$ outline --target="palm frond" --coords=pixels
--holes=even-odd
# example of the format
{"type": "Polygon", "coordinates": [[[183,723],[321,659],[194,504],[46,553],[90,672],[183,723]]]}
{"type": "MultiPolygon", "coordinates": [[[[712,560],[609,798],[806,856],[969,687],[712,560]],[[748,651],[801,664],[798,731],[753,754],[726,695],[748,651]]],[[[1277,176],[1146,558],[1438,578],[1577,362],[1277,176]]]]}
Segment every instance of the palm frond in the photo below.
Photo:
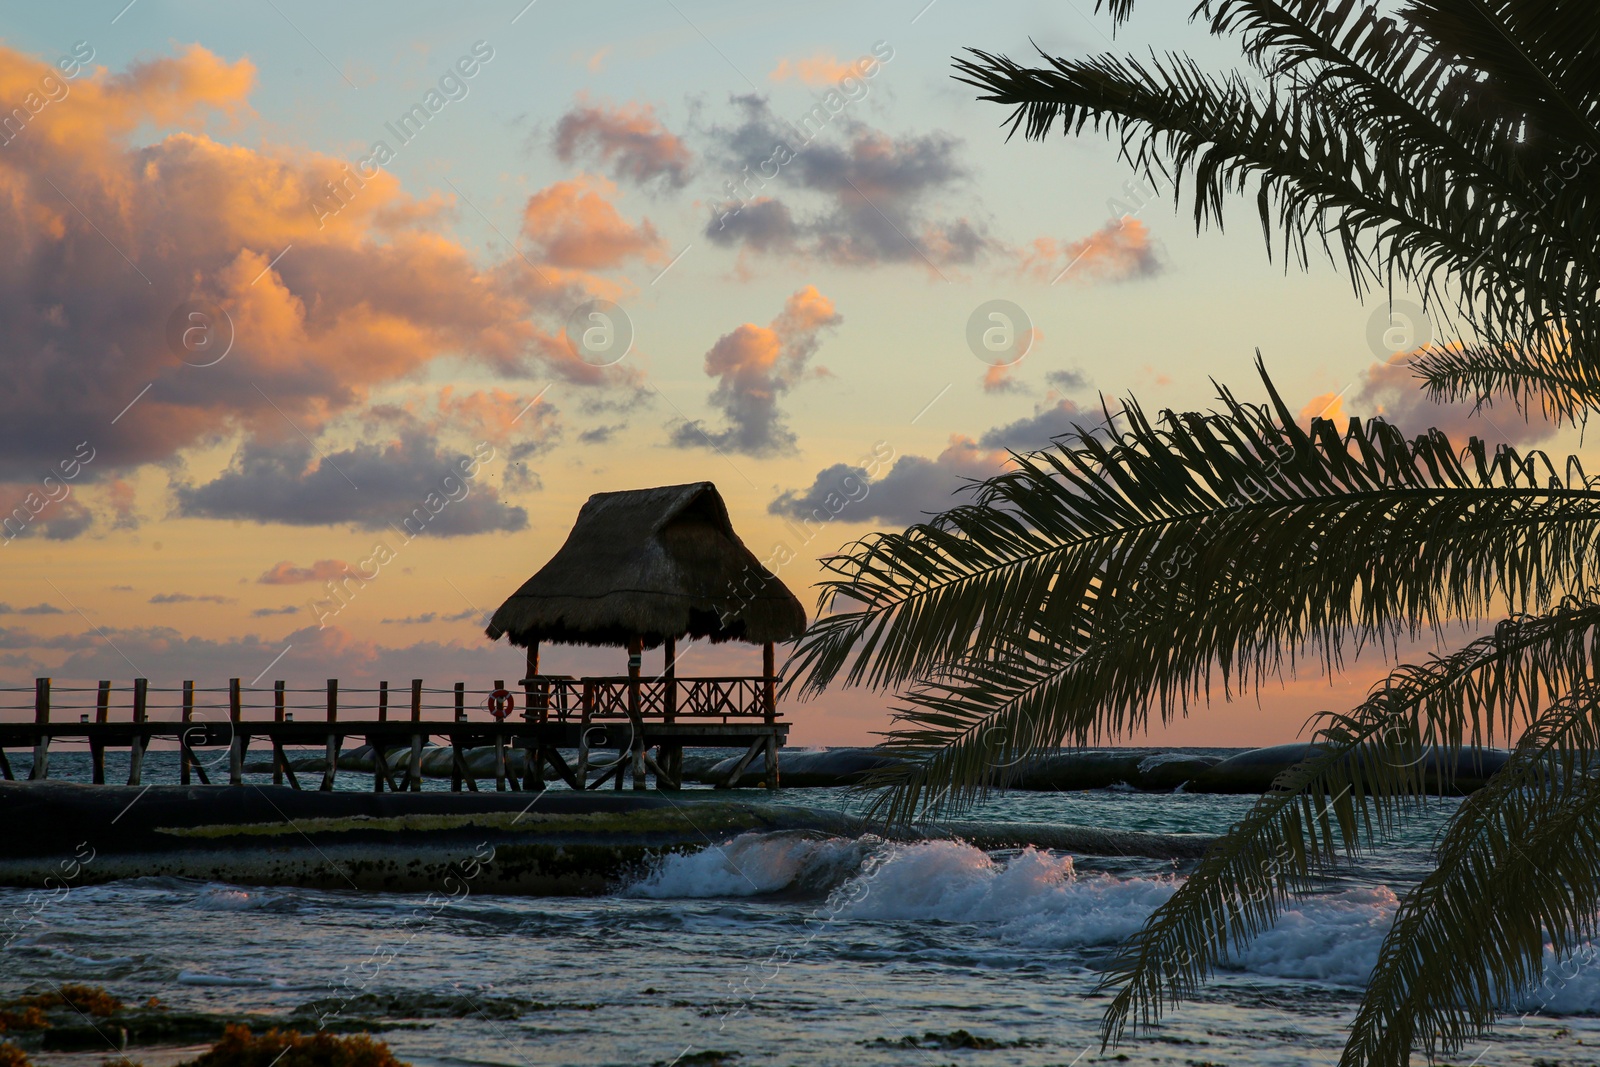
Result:
{"type": "Polygon", "coordinates": [[[1453,1052],[1488,1028],[1513,996],[1533,989],[1543,976],[1547,942],[1560,957],[1569,954],[1600,928],[1600,872],[1593,860],[1600,843],[1600,782],[1592,762],[1600,745],[1600,692],[1590,683],[1551,707],[1528,729],[1508,763],[1482,789],[1465,800],[1438,847],[1437,867],[1403,898],[1368,985],[1340,1066],[1406,1063],[1413,1047],[1420,1046],[1431,1058],[1453,1052]]]}
{"type": "Polygon", "coordinates": [[[1510,344],[1483,344],[1429,347],[1412,357],[1411,366],[1430,398],[1443,403],[1470,401],[1487,408],[1497,397],[1508,398],[1516,409],[1526,415],[1536,414],[1552,424],[1571,423],[1585,425],[1591,412],[1600,407],[1600,366],[1570,359],[1563,344],[1545,343],[1536,345],[1510,344]]]}
{"type": "Polygon", "coordinates": [[[1374,688],[1362,705],[1347,714],[1326,716],[1313,738],[1319,753],[1286,771],[1122,950],[1103,974],[1102,988],[1117,990],[1102,1025],[1105,1042],[1118,1042],[1129,1028],[1151,1026],[1171,1003],[1189,997],[1229,954],[1272,925],[1293,895],[1311,888],[1342,851],[1349,853],[1393,831],[1400,815],[1432,792],[1448,792],[1459,752],[1484,746],[1536,721],[1546,703],[1600,677],[1600,603],[1571,604],[1546,616],[1508,619],[1488,636],[1447,657],[1396,670],[1374,688]]]}
{"type": "MultiPolygon", "coordinates": [[[[1058,59],[1031,68],[977,49],[956,62],[957,78],[982,90],[981,98],[1010,106],[1010,130],[1041,139],[1057,126],[1070,136],[1091,128],[1117,139],[1123,156],[1150,180],[1173,179],[1175,198],[1191,179],[1196,225],[1221,224],[1226,194],[1254,192],[1263,232],[1304,264],[1311,246],[1336,247],[1358,293],[1403,279],[1428,298],[1451,302],[1484,339],[1496,345],[1548,346],[1559,337],[1567,360],[1600,375],[1600,250],[1596,241],[1600,188],[1582,173],[1600,154],[1596,65],[1573,46],[1600,36],[1598,9],[1503,0],[1411,3],[1398,22],[1369,6],[1313,0],[1206,0],[1194,10],[1219,35],[1236,35],[1267,84],[1259,89],[1237,74],[1208,75],[1184,57],[1058,59]]],[[[1521,406],[1542,387],[1536,376],[1505,393],[1521,406]]],[[[1132,7],[1112,4],[1119,20],[1132,7]]]]}
{"type": "Polygon", "coordinates": [[[1281,676],[1307,653],[1334,670],[1345,648],[1509,610],[1538,612],[1591,583],[1585,549],[1600,531],[1600,493],[1573,459],[1559,473],[1546,456],[1502,447],[1491,454],[1476,438],[1460,453],[1438,432],[1410,440],[1381,420],[1351,422],[1342,436],[1325,419],[1299,426],[1261,369],[1271,403],[1249,406],[1222,389],[1222,409],[1211,414],[1166,412],[1154,423],[1132,399],[1122,408],[1129,430],[1108,439],[1082,430],[978,487],[975,501],[899,534],[878,533],[823,561],[822,606],[841,598],[860,607],[823,616],[801,640],[791,660],[791,685],[812,693],[837,679],[877,687],[941,681],[1004,689],[981,673],[1014,669],[1025,681],[1030,654],[1047,666],[1087,651],[1107,675],[1100,710],[1150,702],[1164,719],[1181,712],[1219,677],[1226,688],[1281,676]]]}

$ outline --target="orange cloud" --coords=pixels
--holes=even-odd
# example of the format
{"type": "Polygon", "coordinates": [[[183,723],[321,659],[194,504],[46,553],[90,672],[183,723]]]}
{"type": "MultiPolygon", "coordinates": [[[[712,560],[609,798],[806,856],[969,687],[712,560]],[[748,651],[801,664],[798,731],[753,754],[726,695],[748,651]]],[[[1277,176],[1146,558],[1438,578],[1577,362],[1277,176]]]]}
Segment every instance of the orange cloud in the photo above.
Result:
{"type": "Polygon", "coordinates": [[[991,365],[986,371],[983,377],[982,386],[986,393],[998,393],[1019,391],[1022,387],[1010,376],[1016,364],[991,365]]]}
{"type": "Polygon", "coordinates": [[[1342,393],[1325,393],[1315,397],[1304,406],[1300,413],[1301,423],[1307,423],[1316,418],[1323,418],[1336,422],[1341,422],[1345,419],[1342,393]]]}
{"type": "Polygon", "coordinates": [[[257,584],[282,585],[320,582],[339,578],[350,570],[349,564],[340,560],[329,559],[317,561],[308,567],[297,567],[290,561],[280,561],[257,578],[257,584]]]}
{"type": "Polygon", "coordinates": [[[631,258],[655,263],[665,261],[665,245],[648,219],[635,226],[628,224],[608,198],[615,193],[615,187],[601,178],[553,183],[530,197],[524,213],[523,230],[545,261],[560,267],[600,270],[618,267],[631,258]]]}
{"type": "Polygon", "coordinates": [[[778,405],[779,397],[794,387],[805,375],[807,363],[820,345],[820,331],[841,321],[832,302],[811,284],[789,296],[781,313],[766,327],[746,322],[720,338],[705,355],[705,373],[720,380],[710,400],[727,416],[727,429],[713,432],[696,422],[678,426],[673,442],[681,447],[703,447],[708,443],[720,449],[730,449],[752,455],[769,455],[793,449],[796,439],[778,405]]]}
{"type": "Polygon", "coordinates": [[[1079,241],[1060,243],[1049,237],[1037,238],[1023,250],[1019,272],[1049,283],[1059,280],[1092,281],[1123,281],[1155,275],[1162,270],[1162,264],[1150,242],[1148,230],[1142,222],[1131,216],[1122,216],[1079,241]]]}
{"type": "MultiPolygon", "coordinates": [[[[167,460],[188,446],[237,434],[258,441],[287,440],[300,430],[314,435],[340,414],[361,409],[374,389],[414,374],[442,355],[456,356],[514,378],[555,375],[590,384],[617,378],[578,360],[559,335],[566,312],[602,283],[558,270],[565,262],[595,269],[661,254],[653,228],[624,223],[599,189],[553,193],[530,204],[529,221],[555,260],[533,266],[514,254],[487,264],[439,227],[450,199],[411,196],[389,172],[312,152],[224,143],[205,133],[208,123],[246,115],[256,70],[248,60],[227,61],[197,45],[114,74],[101,70],[70,80],[64,94],[7,133],[0,164],[0,318],[6,324],[10,388],[0,394],[0,483],[20,481],[72,454],[84,426],[95,425],[98,457],[86,477],[103,478],[139,464],[167,460]],[[232,336],[226,359],[205,368],[181,344],[184,307],[195,302],[220,311],[215,352],[232,336]]],[[[54,71],[52,64],[0,46],[0,101],[20,99],[54,71]]]]}
{"type": "Polygon", "coordinates": [[[795,60],[782,58],[768,76],[771,81],[780,82],[793,79],[805,85],[817,87],[834,85],[848,76],[867,77],[867,68],[877,62],[866,56],[850,61],[844,61],[825,53],[818,53],[812,57],[795,60]]]}

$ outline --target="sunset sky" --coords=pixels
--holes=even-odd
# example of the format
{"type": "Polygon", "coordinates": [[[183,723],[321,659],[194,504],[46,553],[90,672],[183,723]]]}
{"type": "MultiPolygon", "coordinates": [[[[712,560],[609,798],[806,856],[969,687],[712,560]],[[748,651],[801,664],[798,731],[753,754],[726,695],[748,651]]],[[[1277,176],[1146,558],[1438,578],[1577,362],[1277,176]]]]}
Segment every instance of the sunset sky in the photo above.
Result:
{"type": "MultiPolygon", "coordinates": [[[[1032,449],[1130,391],[1151,407],[1208,407],[1216,378],[1254,400],[1257,349],[1293,404],[1552,447],[1569,443],[1496,411],[1496,423],[1424,404],[1405,369],[1386,362],[1431,337],[1427,323],[1355,295],[1326,260],[1305,271],[1266,255],[1252,199],[1232,204],[1227,231],[1196,234],[1189,204],[1141,185],[1102,136],[1006,142],[1002,111],[950,77],[950,57],[969,45],[1026,59],[1031,43],[1062,56],[1184,48],[1215,68],[1230,51],[1151,4],[1112,42],[1110,21],[1074,4],[807,4],[503,2],[365,5],[100,0],[10,9],[0,39],[0,309],[8,388],[0,392],[0,506],[6,511],[0,681],[152,678],[153,684],[428,678],[430,684],[519,677],[522,653],[483,637],[485,616],[555,551],[590,493],[706,479],[716,482],[746,543],[759,557],[794,556],[778,573],[813,611],[818,558],[861,536],[947,507],[964,479],[998,472],[1008,449],[1032,449]],[[1034,333],[1024,359],[982,358],[968,342],[974,312],[997,299],[1023,309],[1034,333]],[[625,355],[569,344],[566,323],[595,299],[632,343],[625,355]],[[879,458],[870,491],[811,532],[797,524],[850,472],[879,458]],[[326,584],[382,546],[390,558],[348,605],[326,604],[326,584]],[[401,526],[430,497],[442,503],[419,533],[401,526]],[[447,481],[475,455],[471,481],[447,481]]],[[[1292,739],[1318,707],[1349,707],[1371,676],[1333,688],[1309,676],[1257,703],[1212,708],[1160,735],[1172,743],[1249,745],[1292,739]]],[[[865,743],[887,723],[888,695],[845,692],[787,708],[797,744],[865,743]]],[[[697,648],[688,670],[757,672],[759,651],[697,648]]],[[[622,653],[550,649],[547,669],[622,671],[622,653]]]]}

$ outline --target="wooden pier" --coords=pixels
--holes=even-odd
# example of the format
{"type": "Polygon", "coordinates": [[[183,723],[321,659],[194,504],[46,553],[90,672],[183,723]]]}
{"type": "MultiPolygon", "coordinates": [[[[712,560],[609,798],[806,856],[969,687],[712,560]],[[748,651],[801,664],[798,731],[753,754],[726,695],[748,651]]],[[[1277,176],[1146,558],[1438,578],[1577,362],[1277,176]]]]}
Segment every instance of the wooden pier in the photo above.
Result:
{"type": "Polygon", "coordinates": [[[134,679],[131,686],[55,687],[49,678],[37,678],[34,689],[0,689],[0,776],[15,778],[10,756],[19,749],[33,753],[28,779],[47,778],[52,743],[88,742],[94,784],[106,782],[106,749],[129,750],[129,786],[144,784],[144,753],[161,741],[180,751],[179,782],[244,784],[251,744],[271,751],[271,781],[298,789],[311,787],[291,768],[291,755],[323,754],[327,766],[314,788],[333,790],[338,776],[338,755],[350,737],[372,746],[372,790],[421,790],[423,754],[432,740],[453,750],[452,790],[480,789],[466,753],[480,748],[494,751],[492,777],[497,790],[542,790],[554,779],[575,790],[622,787],[630,775],[633,788],[681,789],[683,751],[695,747],[745,747],[726,783],[733,784],[757,756],[765,756],[767,788],[778,787],[778,754],[790,726],[776,717],[776,679],[767,656],[768,674],[752,677],[643,678],[635,667],[628,675],[604,677],[537,675],[516,681],[515,710],[500,722],[485,707],[492,694],[507,687],[498,679],[492,689],[431,688],[414,678],[408,690],[342,688],[335,678],[324,689],[253,688],[231,678],[226,688],[151,688],[146,679],[134,679]],[[513,773],[506,755],[519,748],[525,753],[523,775],[513,773]],[[32,721],[2,721],[31,707],[32,721]],[[407,749],[390,766],[388,754],[407,749]]]}

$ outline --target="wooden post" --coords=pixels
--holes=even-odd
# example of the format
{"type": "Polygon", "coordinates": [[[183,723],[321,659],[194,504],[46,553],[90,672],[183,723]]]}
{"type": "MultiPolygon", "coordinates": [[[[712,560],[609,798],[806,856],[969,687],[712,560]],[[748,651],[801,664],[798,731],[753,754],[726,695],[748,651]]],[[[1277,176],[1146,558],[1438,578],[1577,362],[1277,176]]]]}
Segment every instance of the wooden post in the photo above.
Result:
{"type": "Polygon", "coordinates": [[[765,783],[768,791],[776,791],[779,787],[778,745],[776,732],[768,735],[764,754],[766,769],[765,783]]]}
{"type": "MultiPolygon", "coordinates": [[[[459,743],[460,734],[456,728],[452,727],[450,738],[452,750],[452,792],[460,792],[462,785],[465,756],[459,743]]],[[[465,719],[464,683],[458,681],[454,686],[454,722],[459,723],[465,719]]]]}
{"type": "MultiPolygon", "coordinates": [[[[675,723],[678,706],[678,691],[676,681],[676,638],[668,635],[664,644],[663,682],[665,687],[664,700],[664,723],[668,725],[675,723]]],[[[681,785],[681,762],[683,745],[669,742],[661,745],[658,750],[662,763],[658,770],[657,789],[677,790],[681,785]]]]}
{"type": "Polygon", "coordinates": [[[678,703],[678,695],[676,685],[676,639],[669,635],[665,640],[663,678],[665,684],[664,707],[664,720],[668,725],[675,721],[678,703]]]}
{"type": "Polygon", "coordinates": [[[230,678],[229,683],[229,714],[230,726],[229,779],[231,785],[241,785],[243,769],[243,743],[240,731],[240,724],[242,720],[242,703],[241,682],[240,678],[230,678]]]}
{"type": "MultiPolygon", "coordinates": [[[[273,785],[281,785],[283,781],[283,773],[287,762],[280,737],[275,734],[273,740],[273,785]]],[[[285,682],[277,679],[274,683],[274,723],[283,723],[285,714],[285,682]]]]}
{"type": "MultiPolygon", "coordinates": [[[[333,791],[335,781],[339,748],[339,736],[335,733],[329,732],[326,737],[324,777],[320,787],[320,791],[333,791]]],[[[326,685],[327,723],[337,723],[338,679],[328,679],[326,685]]]]}
{"type": "MultiPolygon", "coordinates": [[[[382,737],[372,738],[373,760],[373,792],[383,792],[383,779],[387,772],[387,763],[382,746],[382,737]]],[[[388,682],[384,680],[379,682],[378,707],[378,722],[387,722],[389,701],[388,682]]]]}
{"type": "MultiPolygon", "coordinates": [[[[497,792],[502,792],[506,790],[506,763],[505,738],[501,723],[497,721],[495,725],[494,736],[494,744],[495,752],[494,763],[497,792]]],[[[505,688],[503,679],[495,679],[493,689],[497,691],[505,688]]]]}
{"type": "MultiPolygon", "coordinates": [[[[577,763],[573,773],[580,791],[586,790],[588,786],[587,778],[589,759],[589,741],[587,725],[583,725],[580,729],[579,743],[577,753],[577,763]]],[[[584,687],[585,697],[585,706],[587,706],[587,695],[588,687],[586,682],[584,687]]]]}
{"type": "Polygon", "coordinates": [[[720,789],[737,787],[741,778],[756,755],[762,751],[767,739],[761,737],[757,737],[737,762],[723,782],[715,786],[720,789]]]}
{"type": "MultiPolygon", "coordinates": [[[[187,728],[180,735],[181,782],[185,785],[190,784],[190,774],[191,770],[198,775],[202,785],[210,785],[205,765],[193,753],[187,728]]],[[[184,680],[181,717],[186,724],[193,721],[195,687],[193,680],[184,680]]]]}
{"type": "MultiPolygon", "coordinates": [[[[636,635],[628,643],[629,661],[628,706],[634,732],[630,755],[633,774],[633,788],[640,791],[647,788],[646,772],[643,759],[644,749],[644,735],[641,705],[641,691],[643,638],[636,635]]],[[[622,776],[620,772],[617,781],[620,786],[622,776]]]]}
{"type": "MultiPolygon", "coordinates": [[[[412,737],[412,747],[410,763],[408,770],[410,791],[420,791],[422,775],[421,766],[423,740],[421,732],[413,732],[412,737]]],[[[411,719],[413,723],[419,723],[421,719],[422,687],[423,679],[413,679],[411,690],[411,719]]]]}
{"type": "MultiPolygon", "coordinates": [[[[36,725],[42,727],[49,725],[51,708],[51,678],[39,676],[36,680],[35,719],[36,725]]],[[[48,773],[48,761],[50,742],[47,734],[40,732],[36,737],[32,766],[29,775],[29,780],[40,780],[46,778],[48,773]]]]}
{"type": "Polygon", "coordinates": [[[522,750],[524,754],[523,787],[525,791],[543,790],[546,785],[545,769],[546,761],[545,749],[542,737],[525,739],[522,750]]]}
{"type": "MultiPolygon", "coordinates": [[[[105,751],[102,731],[96,731],[96,736],[91,739],[92,771],[92,784],[105,784],[105,751]]],[[[104,724],[108,721],[111,681],[102,679],[98,684],[95,723],[104,724]]]]}
{"type": "MultiPolygon", "coordinates": [[[[192,761],[189,746],[187,742],[187,725],[180,739],[180,781],[182,785],[191,785],[191,771],[192,761]]],[[[181,721],[185,724],[191,723],[193,719],[194,701],[194,682],[186,679],[182,685],[181,721]]]]}
{"type": "MultiPolygon", "coordinates": [[[[136,786],[141,784],[143,758],[147,741],[141,732],[135,734],[130,750],[130,771],[128,784],[136,786]]],[[[147,717],[147,701],[148,679],[142,678],[134,678],[133,719],[136,724],[145,724],[147,717]]]]}
{"type": "Polygon", "coordinates": [[[763,708],[766,722],[770,724],[776,722],[776,674],[774,641],[766,641],[763,646],[763,708]]]}

